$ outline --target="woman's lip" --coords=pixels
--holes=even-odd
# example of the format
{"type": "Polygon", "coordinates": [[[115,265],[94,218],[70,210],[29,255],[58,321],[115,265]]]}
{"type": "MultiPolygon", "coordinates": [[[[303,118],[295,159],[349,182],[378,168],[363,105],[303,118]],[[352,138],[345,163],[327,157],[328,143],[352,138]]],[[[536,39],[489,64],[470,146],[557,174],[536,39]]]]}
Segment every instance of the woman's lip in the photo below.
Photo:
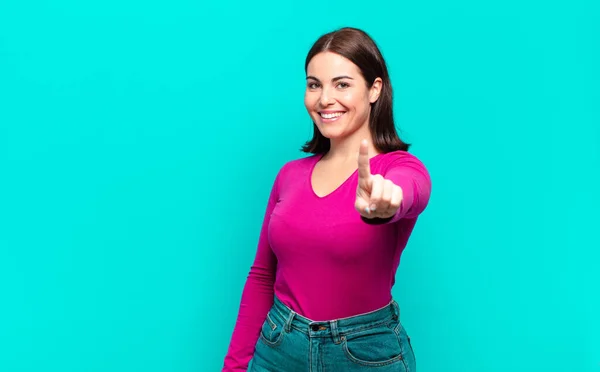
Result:
{"type": "Polygon", "coordinates": [[[344,111],[332,111],[328,112],[322,111],[320,113],[319,111],[319,116],[322,122],[325,123],[329,123],[337,121],[338,119],[342,117],[345,113],[344,111]],[[321,113],[326,113],[324,114],[331,113],[342,113],[341,115],[330,118],[323,118],[325,117],[321,116],[321,113]]]}

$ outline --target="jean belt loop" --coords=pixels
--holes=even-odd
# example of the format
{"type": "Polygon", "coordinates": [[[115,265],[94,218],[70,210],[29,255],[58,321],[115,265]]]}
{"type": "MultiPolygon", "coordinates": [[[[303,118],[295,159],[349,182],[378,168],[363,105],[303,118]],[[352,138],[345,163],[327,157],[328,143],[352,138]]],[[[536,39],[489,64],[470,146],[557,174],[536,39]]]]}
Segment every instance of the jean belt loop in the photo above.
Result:
{"type": "Polygon", "coordinates": [[[296,314],[293,310],[290,310],[290,311],[284,326],[285,332],[288,333],[292,330],[291,329],[292,322],[296,314]]]}
{"type": "Polygon", "coordinates": [[[340,344],[341,342],[340,333],[339,335],[338,326],[338,322],[337,320],[333,320],[329,322],[332,336],[333,339],[335,344],[340,344]]]}
{"type": "Polygon", "coordinates": [[[392,300],[391,304],[392,306],[393,318],[396,320],[398,320],[400,316],[400,312],[399,305],[395,300],[392,300]]]}

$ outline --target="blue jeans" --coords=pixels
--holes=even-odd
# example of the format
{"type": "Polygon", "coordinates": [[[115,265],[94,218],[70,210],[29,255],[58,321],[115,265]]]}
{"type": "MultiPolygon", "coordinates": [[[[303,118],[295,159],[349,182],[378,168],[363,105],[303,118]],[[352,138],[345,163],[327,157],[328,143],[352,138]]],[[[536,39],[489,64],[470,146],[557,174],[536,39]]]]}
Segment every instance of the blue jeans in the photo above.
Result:
{"type": "Polygon", "coordinates": [[[393,299],[389,305],[369,313],[331,321],[313,321],[294,312],[275,297],[274,303],[263,324],[252,361],[249,366],[248,372],[338,372],[366,371],[389,372],[416,372],[415,356],[408,335],[399,320],[399,306],[393,299]]]}

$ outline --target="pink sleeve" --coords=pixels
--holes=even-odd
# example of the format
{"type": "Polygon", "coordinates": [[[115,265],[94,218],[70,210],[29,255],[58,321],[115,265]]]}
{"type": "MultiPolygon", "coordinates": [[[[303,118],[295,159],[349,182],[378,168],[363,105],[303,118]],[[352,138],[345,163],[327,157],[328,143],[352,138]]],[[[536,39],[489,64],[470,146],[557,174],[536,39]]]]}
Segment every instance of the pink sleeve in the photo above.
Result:
{"type": "Polygon", "coordinates": [[[396,185],[400,186],[403,192],[403,198],[399,209],[394,217],[386,222],[392,223],[404,218],[414,218],[424,211],[430,199],[431,187],[431,181],[430,176],[424,164],[413,155],[407,154],[404,156],[398,157],[389,167],[384,176],[384,178],[391,180],[396,185]]]}
{"type": "Polygon", "coordinates": [[[268,312],[273,304],[274,296],[274,285],[277,262],[276,257],[272,251],[268,239],[268,230],[270,215],[277,202],[279,194],[279,172],[276,178],[271,191],[263,221],[254,262],[250,269],[242,294],[238,315],[224,363],[222,371],[231,372],[246,371],[249,363],[253,356],[256,343],[258,339],[260,330],[268,312]]]}

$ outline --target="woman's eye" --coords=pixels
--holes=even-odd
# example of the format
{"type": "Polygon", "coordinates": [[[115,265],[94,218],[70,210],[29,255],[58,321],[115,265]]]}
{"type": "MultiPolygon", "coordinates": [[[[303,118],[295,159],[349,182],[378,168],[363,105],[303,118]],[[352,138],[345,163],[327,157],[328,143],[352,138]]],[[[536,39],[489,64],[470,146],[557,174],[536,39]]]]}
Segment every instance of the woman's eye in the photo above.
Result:
{"type": "Polygon", "coordinates": [[[318,83],[312,82],[308,84],[308,88],[311,89],[317,89],[319,87],[318,83]]]}
{"type": "Polygon", "coordinates": [[[344,89],[349,87],[349,84],[345,82],[340,82],[338,85],[339,88],[344,89]]]}

